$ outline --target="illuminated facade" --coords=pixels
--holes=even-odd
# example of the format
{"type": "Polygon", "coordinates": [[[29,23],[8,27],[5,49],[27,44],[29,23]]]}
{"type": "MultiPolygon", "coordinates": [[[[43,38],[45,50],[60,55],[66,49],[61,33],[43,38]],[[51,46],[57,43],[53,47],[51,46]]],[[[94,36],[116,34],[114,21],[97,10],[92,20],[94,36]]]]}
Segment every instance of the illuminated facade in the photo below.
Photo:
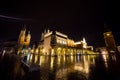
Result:
{"type": "Polygon", "coordinates": [[[56,31],[55,30],[51,31],[48,29],[46,32],[45,30],[43,34],[42,32],[41,39],[39,46],[39,49],[42,49],[42,55],[76,55],[77,53],[81,54],[83,50],[83,49],[87,49],[88,47],[85,39],[84,37],[82,41],[75,42],[74,40],[68,38],[68,36],[60,32],[56,31]]]}
{"type": "Polygon", "coordinates": [[[30,31],[28,31],[27,35],[26,32],[26,28],[25,28],[21,30],[18,41],[18,51],[20,51],[24,48],[28,48],[29,44],[30,44],[31,36],[30,31]]]}
{"type": "Polygon", "coordinates": [[[112,52],[116,51],[116,46],[115,42],[114,37],[111,31],[107,32],[105,32],[104,35],[105,43],[108,50],[108,51],[112,52]]]}

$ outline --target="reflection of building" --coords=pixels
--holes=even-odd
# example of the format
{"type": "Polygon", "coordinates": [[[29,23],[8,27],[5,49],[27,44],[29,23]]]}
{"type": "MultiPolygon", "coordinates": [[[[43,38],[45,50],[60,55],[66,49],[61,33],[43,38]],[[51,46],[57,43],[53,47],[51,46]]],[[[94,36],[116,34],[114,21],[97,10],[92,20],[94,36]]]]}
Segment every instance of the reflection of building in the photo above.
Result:
{"type": "Polygon", "coordinates": [[[105,32],[104,35],[105,43],[108,50],[108,51],[112,52],[116,51],[116,46],[115,42],[114,37],[111,31],[107,31],[109,32],[105,32]]]}
{"type": "Polygon", "coordinates": [[[43,34],[42,32],[41,39],[39,47],[43,49],[42,50],[43,54],[50,55],[75,55],[76,53],[80,53],[81,49],[87,49],[88,48],[85,38],[82,39],[84,40],[77,42],[76,42],[73,40],[68,38],[68,36],[55,30],[51,31],[48,29],[47,31],[45,30],[43,34]]]}
{"type": "Polygon", "coordinates": [[[108,54],[108,52],[106,48],[107,47],[97,47],[96,49],[96,53],[97,51],[99,55],[99,53],[104,54],[108,54]]]}
{"type": "Polygon", "coordinates": [[[22,29],[19,36],[18,43],[19,50],[24,49],[22,48],[27,48],[29,46],[31,37],[30,32],[30,30],[27,34],[26,36],[26,28],[25,28],[23,29],[22,29]]]}

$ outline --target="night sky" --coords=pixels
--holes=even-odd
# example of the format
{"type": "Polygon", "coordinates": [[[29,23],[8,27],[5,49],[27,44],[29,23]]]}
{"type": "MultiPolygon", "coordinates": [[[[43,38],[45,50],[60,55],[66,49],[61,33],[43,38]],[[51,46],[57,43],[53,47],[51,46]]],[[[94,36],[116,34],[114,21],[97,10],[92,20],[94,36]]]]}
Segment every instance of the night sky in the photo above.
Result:
{"type": "Polygon", "coordinates": [[[118,46],[120,43],[119,41],[120,37],[120,30],[116,27],[120,25],[118,24],[113,24],[112,17],[112,9],[113,9],[111,5],[112,3],[113,2],[109,0],[109,2],[107,1],[99,0],[101,1],[88,0],[84,0],[73,2],[74,1],[64,2],[62,1],[60,2],[56,0],[56,2],[40,2],[40,0],[32,0],[34,1],[26,0],[15,0],[17,1],[9,0],[4,0],[0,2],[0,41],[11,40],[17,40],[18,37],[21,29],[26,25],[27,26],[27,30],[30,30],[31,32],[32,38],[32,42],[39,41],[40,39],[41,34],[44,30],[49,28],[54,27],[59,31],[68,35],[69,37],[70,38],[76,40],[74,41],[78,41],[85,37],[88,44],[88,45],[97,46],[103,46],[105,45],[104,42],[103,32],[105,31],[105,27],[106,27],[112,30],[117,44],[118,46]]]}

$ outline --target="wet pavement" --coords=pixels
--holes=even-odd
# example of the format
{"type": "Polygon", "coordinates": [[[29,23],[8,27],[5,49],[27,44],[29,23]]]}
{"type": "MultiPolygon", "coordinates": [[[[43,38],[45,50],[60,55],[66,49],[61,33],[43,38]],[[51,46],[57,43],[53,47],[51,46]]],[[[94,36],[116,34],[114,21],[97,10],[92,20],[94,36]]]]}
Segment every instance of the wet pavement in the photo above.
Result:
{"type": "Polygon", "coordinates": [[[38,57],[38,55],[36,55],[30,59],[31,63],[29,67],[23,66],[23,63],[22,63],[20,58],[17,56],[13,54],[5,54],[4,56],[0,55],[0,80],[120,80],[120,56],[118,55],[102,55],[104,54],[98,55],[89,55],[73,56],[69,56],[65,57],[65,56],[54,57],[46,56],[42,56],[38,57]]]}

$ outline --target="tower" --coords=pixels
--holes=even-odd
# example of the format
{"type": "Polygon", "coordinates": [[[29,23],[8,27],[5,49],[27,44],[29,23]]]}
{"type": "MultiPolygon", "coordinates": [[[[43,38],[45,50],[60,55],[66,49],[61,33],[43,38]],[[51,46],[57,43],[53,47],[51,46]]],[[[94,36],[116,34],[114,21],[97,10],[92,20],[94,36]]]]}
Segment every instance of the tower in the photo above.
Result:
{"type": "Polygon", "coordinates": [[[87,48],[87,44],[85,38],[83,36],[83,48],[87,48]]]}
{"type": "Polygon", "coordinates": [[[111,31],[108,31],[104,33],[104,38],[106,46],[109,52],[110,52],[114,51],[115,53],[116,49],[116,45],[115,42],[114,37],[111,31]]]}
{"type": "Polygon", "coordinates": [[[30,31],[28,31],[28,33],[25,38],[25,44],[27,47],[30,43],[31,37],[30,31]]]}
{"type": "Polygon", "coordinates": [[[26,28],[24,27],[21,31],[19,36],[18,43],[18,44],[23,46],[24,44],[25,36],[26,32],[26,28]]]}
{"type": "Polygon", "coordinates": [[[27,35],[26,32],[26,25],[21,31],[19,36],[18,43],[18,47],[19,53],[23,48],[27,48],[28,47],[30,43],[31,37],[30,31],[28,31],[27,35]]]}

